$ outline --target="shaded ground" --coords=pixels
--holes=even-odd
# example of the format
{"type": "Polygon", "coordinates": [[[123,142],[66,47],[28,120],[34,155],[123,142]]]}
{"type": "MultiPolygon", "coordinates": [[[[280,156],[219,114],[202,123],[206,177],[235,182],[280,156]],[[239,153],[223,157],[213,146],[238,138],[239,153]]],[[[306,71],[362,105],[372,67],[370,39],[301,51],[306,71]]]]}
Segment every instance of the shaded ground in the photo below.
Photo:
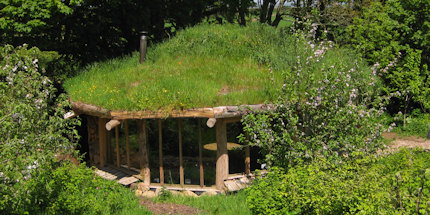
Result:
{"type": "Polygon", "coordinates": [[[175,214],[188,215],[194,215],[198,214],[199,210],[195,208],[189,206],[177,204],[169,203],[157,203],[152,201],[148,199],[142,199],[140,202],[141,205],[143,205],[150,211],[155,215],[175,214]]]}
{"type": "Polygon", "coordinates": [[[390,141],[389,146],[394,149],[401,148],[399,147],[415,148],[419,147],[420,148],[426,149],[430,149],[430,140],[423,138],[415,136],[402,136],[392,132],[386,132],[388,133],[383,133],[382,136],[386,139],[390,141]]]}

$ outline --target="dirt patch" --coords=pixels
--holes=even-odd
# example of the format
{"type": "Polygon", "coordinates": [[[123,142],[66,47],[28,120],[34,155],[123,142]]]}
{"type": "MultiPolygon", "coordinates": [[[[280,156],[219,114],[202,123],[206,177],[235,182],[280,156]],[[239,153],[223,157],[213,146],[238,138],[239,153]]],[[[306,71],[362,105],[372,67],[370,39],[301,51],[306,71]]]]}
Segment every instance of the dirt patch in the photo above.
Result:
{"type": "Polygon", "coordinates": [[[152,201],[148,199],[142,199],[140,202],[141,205],[143,205],[150,211],[155,215],[161,215],[170,214],[174,215],[178,214],[185,215],[194,215],[198,214],[199,210],[195,208],[189,206],[170,203],[157,203],[152,201]]]}
{"type": "Polygon", "coordinates": [[[404,137],[392,132],[386,132],[388,133],[383,133],[382,136],[386,139],[391,141],[389,145],[390,148],[396,149],[402,147],[413,148],[417,148],[430,149],[430,140],[415,136],[410,136],[404,137]]]}

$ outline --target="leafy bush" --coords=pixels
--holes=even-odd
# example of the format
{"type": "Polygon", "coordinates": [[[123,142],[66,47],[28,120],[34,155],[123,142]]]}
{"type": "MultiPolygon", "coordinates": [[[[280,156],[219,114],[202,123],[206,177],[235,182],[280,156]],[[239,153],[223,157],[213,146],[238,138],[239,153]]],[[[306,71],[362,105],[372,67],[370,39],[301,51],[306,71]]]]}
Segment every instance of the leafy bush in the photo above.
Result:
{"type": "Polygon", "coordinates": [[[78,135],[74,127],[80,123],[77,119],[64,120],[63,117],[69,105],[64,94],[58,95],[50,79],[42,75],[43,68],[39,67],[39,59],[32,54],[39,53],[37,49],[28,50],[26,46],[14,48],[6,45],[1,51],[2,56],[0,76],[0,214],[37,214],[41,213],[56,214],[116,214],[124,210],[132,210],[139,207],[132,193],[116,184],[95,177],[91,170],[82,165],[78,167],[68,165],[64,158],[76,155],[74,149],[78,135]]]}
{"type": "Polygon", "coordinates": [[[430,2],[426,0],[408,1],[390,0],[383,3],[377,1],[372,3],[368,8],[364,8],[362,15],[354,20],[354,24],[348,27],[347,33],[348,42],[355,48],[360,51],[369,63],[379,65],[378,74],[384,81],[384,90],[399,100],[393,100],[393,105],[396,106],[394,112],[401,111],[405,113],[411,108],[410,104],[416,103],[425,108],[430,108],[429,100],[430,94],[428,78],[430,74],[429,68],[430,58],[428,57],[430,52],[429,46],[430,30],[429,26],[430,12],[430,2]]]}
{"type": "Polygon", "coordinates": [[[25,46],[16,48],[8,46],[1,49],[3,58],[1,62],[0,79],[0,179],[0,192],[2,199],[0,206],[0,210],[20,213],[26,210],[31,201],[26,188],[32,176],[37,172],[42,172],[55,167],[59,155],[74,155],[75,140],[79,137],[73,127],[79,124],[78,119],[66,120],[62,119],[69,105],[65,95],[57,95],[50,79],[40,74],[43,69],[39,68],[38,59],[26,54],[31,52],[25,46]]]}
{"type": "MultiPolygon", "coordinates": [[[[354,158],[364,153],[377,151],[382,145],[379,136],[383,128],[377,119],[384,111],[384,100],[378,96],[379,79],[374,71],[365,66],[363,62],[348,50],[333,48],[333,44],[329,41],[321,41],[316,44],[298,32],[296,44],[297,63],[293,69],[284,73],[284,83],[281,95],[274,105],[273,110],[258,112],[245,116],[242,121],[245,133],[249,136],[250,144],[261,147],[270,166],[288,167],[304,162],[310,162],[315,159],[322,156],[335,163],[354,158]]],[[[313,24],[311,31],[315,33],[316,26],[313,24]]],[[[314,34],[309,36],[314,39],[314,34]]]]}
{"type": "Polygon", "coordinates": [[[32,214],[46,213],[49,214],[119,214],[125,211],[133,210],[133,208],[139,208],[138,200],[131,191],[112,181],[108,181],[95,175],[92,170],[82,165],[78,167],[70,165],[65,165],[52,170],[48,170],[40,172],[35,172],[25,186],[28,191],[27,195],[29,199],[28,205],[21,209],[32,214]]]}
{"type": "Polygon", "coordinates": [[[430,198],[430,154],[420,150],[412,151],[405,149],[390,155],[377,158],[373,156],[344,163],[340,165],[332,165],[324,159],[319,159],[312,164],[291,168],[285,171],[274,167],[266,177],[258,180],[247,190],[248,194],[247,201],[251,210],[255,214],[416,214],[430,212],[428,205],[430,198]]]}

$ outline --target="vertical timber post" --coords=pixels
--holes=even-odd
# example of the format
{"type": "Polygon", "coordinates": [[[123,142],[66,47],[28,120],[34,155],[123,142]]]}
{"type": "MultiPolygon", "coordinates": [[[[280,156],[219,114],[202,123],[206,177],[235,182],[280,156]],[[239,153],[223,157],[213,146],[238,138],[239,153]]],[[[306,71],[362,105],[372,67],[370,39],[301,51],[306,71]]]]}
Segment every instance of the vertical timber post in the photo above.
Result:
{"type": "Polygon", "coordinates": [[[248,175],[250,174],[250,152],[249,139],[249,135],[247,134],[245,134],[246,139],[246,143],[247,145],[245,147],[245,174],[248,175]]]}
{"type": "Polygon", "coordinates": [[[139,120],[138,123],[138,129],[139,149],[139,153],[141,157],[140,162],[141,174],[145,184],[148,185],[150,184],[150,172],[148,155],[147,150],[147,143],[146,124],[146,120],[139,120]]]}
{"type": "Polygon", "coordinates": [[[217,151],[216,172],[216,188],[219,190],[223,190],[224,186],[224,180],[228,178],[229,170],[229,162],[227,146],[227,137],[226,124],[224,120],[225,119],[217,119],[216,126],[216,133],[217,151]]]}
{"type": "Polygon", "coordinates": [[[158,119],[158,123],[159,137],[159,164],[160,180],[160,184],[163,185],[164,185],[164,177],[163,160],[162,142],[162,123],[161,119],[158,119]]]}
{"type": "Polygon", "coordinates": [[[246,146],[245,147],[245,174],[248,175],[250,174],[250,146],[248,145],[246,146]]]}
{"type": "Polygon", "coordinates": [[[99,144],[100,162],[100,167],[104,167],[106,163],[106,138],[105,119],[101,118],[98,118],[98,128],[99,144]]]}
{"type": "Polygon", "coordinates": [[[182,121],[179,117],[178,122],[178,127],[179,145],[179,158],[180,176],[180,184],[183,188],[184,184],[184,170],[183,166],[182,147],[182,121]]]}
{"type": "Polygon", "coordinates": [[[129,171],[130,169],[130,157],[129,140],[129,135],[128,122],[129,121],[125,120],[125,131],[126,147],[126,155],[127,167],[129,171]]]}
{"type": "MultiPolygon", "coordinates": [[[[106,144],[107,160],[107,164],[111,164],[113,160],[112,157],[112,149],[111,145],[112,137],[111,139],[112,133],[112,132],[108,130],[104,131],[106,132],[106,144]]],[[[104,121],[106,122],[109,120],[104,121]]]]}
{"type": "Polygon", "coordinates": [[[201,119],[198,119],[198,136],[199,154],[199,161],[200,179],[200,187],[203,187],[204,185],[204,173],[202,157],[202,136],[201,123],[201,119]]]}
{"type": "Polygon", "coordinates": [[[116,161],[117,167],[120,167],[120,159],[119,144],[119,129],[118,127],[119,126],[115,127],[115,136],[116,152],[116,161]]]}

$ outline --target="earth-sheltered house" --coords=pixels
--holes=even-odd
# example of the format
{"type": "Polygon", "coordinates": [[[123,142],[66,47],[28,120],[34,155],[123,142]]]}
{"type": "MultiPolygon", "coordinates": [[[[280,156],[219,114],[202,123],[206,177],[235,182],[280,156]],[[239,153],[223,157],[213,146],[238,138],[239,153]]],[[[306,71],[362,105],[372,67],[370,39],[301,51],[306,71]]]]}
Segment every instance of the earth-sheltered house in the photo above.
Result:
{"type": "MultiPolygon", "coordinates": [[[[265,105],[277,96],[273,89],[280,87],[269,66],[260,63],[240,50],[245,46],[258,52],[261,37],[255,29],[228,26],[200,26],[180,32],[176,37],[149,49],[146,61],[139,65],[136,55],[89,67],[86,72],[68,81],[64,86],[71,97],[73,113],[67,117],[78,114],[86,118],[88,129],[88,139],[90,163],[102,170],[108,168],[127,171],[134,177],[141,180],[154,189],[164,186],[168,189],[186,189],[194,191],[216,190],[220,191],[225,189],[227,181],[236,177],[251,174],[249,147],[228,141],[229,124],[239,122],[243,115],[254,110],[271,109],[270,105],[265,105]],[[237,165],[244,167],[241,172],[232,172],[229,168],[229,159],[229,149],[239,147],[242,163],[237,165]],[[196,138],[184,142],[183,128],[186,124],[196,138]],[[205,181],[205,174],[215,175],[214,185],[205,181]],[[205,172],[205,163],[211,165],[211,160],[216,167],[208,169],[216,173],[205,172]],[[165,138],[165,133],[177,136],[176,140],[165,138]],[[176,156],[170,156],[165,154],[172,151],[176,151],[176,156]],[[217,151],[215,156],[211,157],[210,150],[217,151]],[[179,169],[166,168],[167,164],[179,169]],[[212,137],[216,143],[209,143],[212,137]],[[136,146],[133,154],[133,140],[136,146]],[[186,171],[187,168],[199,171],[186,171]]],[[[123,182],[128,184],[136,180],[123,182]]]]}

